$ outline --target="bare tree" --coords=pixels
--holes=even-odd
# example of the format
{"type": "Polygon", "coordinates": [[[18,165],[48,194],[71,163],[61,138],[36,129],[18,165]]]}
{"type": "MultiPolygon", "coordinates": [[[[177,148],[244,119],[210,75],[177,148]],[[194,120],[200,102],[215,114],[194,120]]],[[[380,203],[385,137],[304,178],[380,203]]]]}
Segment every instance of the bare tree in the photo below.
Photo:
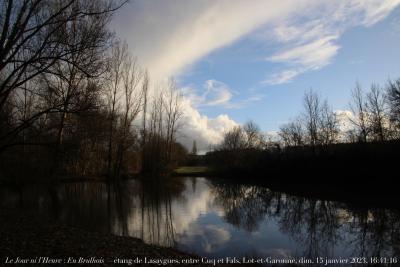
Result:
{"type": "Polygon", "coordinates": [[[355,116],[355,118],[350,118],[350,122],[355,126],[355,130],[358,132],[359,140],[359,141],[363,142],[367,142],[369,133],[368,121],[369,121],[367,110],[367,104],[365,100],[364,99],[364,94],[359,83],[357,83],[355,88],[352,91],[352,103],[350,103],[350,108],[352,112],[355,116]]]}
{"type": "Polygon", "coordinates": [[[124,63],[128,55],[128,48],[126,43],[121,44],[120,40],[116,40],[112,46],[111,55],[109,66],[109,82],[107,90],[107,102],[109,117],[109,134],[108,145],[107,168],[108,176],[112,176],[114,147],[114,134],[116,127],[118,110],[120,109],[120,93],[124,63]]]}
{"type": "Polygon", "coordinates": [[[319,125],[321,112],[321,108],[320,99],[319,95],[312,90],[305,93],[304,98],[304,102],[303,102],[305,110],[304,114],[304,118],[305,126],[308,136],[310,145],[314,146],[320,143],[319,136],[319,125]]]}
{"type": "Polygon", "coordinates": [[[117,153],[116,166],[114,172],[117,178],[119,174],[122,167],[124,156],[129,144],[128,139],[131,135],[131,129],[133,121],[137,118],[142,106],[142,91],[140,87],[140,82],[141,84],[143,76],[143,72],[138,66],[136,58],[132,58],[131,56],[128,56],[125,61],[123,65],[122,75],[123,97],[123,105],[124,107],[122,119],[120,127],[120,134],[118,142],[117,153]]]}
{"type": "Polygon", "coordinates": [[[142,154],[142,168],[146,165],[145,160],[146,162],[146,154],[147,134],[146,122],[147,120],[147,112],[148,98],[149,78],[148,73],[149,72],[145,71],[142,84],[143,107],[142,110],[142,142],[141,146],[142,154]]]}
{"type": "Polygon", "coordinates": [[[300,121],[300,117],[292,122],[290,122],[280,127],[280,130],[279,135],[281,138],[285,146],[300,146],[304,144],[304,135],[305,135],[301,120],[300,121]]]}
{"type": "Polygon", "coordinates": [[[220,147],[221,150],[235,151],[238,150],[245,148],[246,144],[245,135],[241,127],[239,126],[235,126],[229,131],[225,133],[223,139],[222,143],[220,147]]]}
{"type": "Polygon", "coordinates": [[[377,85],[372,85],[370,91],[367,95],[367,110],[370,115],[370,121],[369,119],[371,131],[375,140],[380,141],[385,141],[387,132],[387,120],[385,111],[386,109],[386,96],[382,93],[377,85]]]}
{"type": "Polygon", "coordinates": [[[168,163],[171,159],[173,145],[175,142],[176,134],[180,126],[180,120],[182,116],[181,100],[182,96],[181,92],[178,90],[174,80],[170,79],[168,83],[163,105],[165,110],[166,118],[165,124],[166,130],[166,138],[167,150],[166,159],[168,163]]]}
{"type": "Polygon", "coordinates": [[[163,124],[164,126],[164,96],[163,91],[159,90],[153,93],[150,104],[149,114],[148,119],[145,115],[144,121],[145,120],[149,119],[146,127],[145,140],[144,147],[142,147],[143,152],[142,168],[142,172],[156,172],[160,170],[165,164],[164,157],[165,156],[167,147],[165,146],[164,133],[163,124]]]}
{"type": "Polygon", "coordinates": [[[389,108],[390,121],[395,129],[397,139],[398,137],[399,139],[400,125],[400,79],[396,79],[398,80],[392,81],[389,80],[386,91],[389,108]]]}
{"type": "MultiPolygon", "coordinates": [[[[25,0],[19,1],[7,0],[2,3],[0,24],[2,29],[0,39],[0,71],[2,77],[0,87],[0,108],[3,106],[11,92],[36,76],[47,71],[53,65],[57,62],[67,60],[68,56],[75,53],[80,49],[85,49],[88,47],[77,44],[66,50],[63,45],[65,41],[63,33],[66,26],[79,20],[95,19],[99,23],[106,22],[113,11],[121,6],[112,2],[100,1],[95,2],[82,0],[57,1],[53,0],[25,0]]],[[[91,36],[87,36],[89,40],[91,36]]]]}
{"type": "Polygon", "coordinates": [[[319,134],[321,143],[327,145],[335,143],[338,141],[339,129],[339,121],[336,114],[332,111],[331,107],[329,107],[328,102],[325,100],[320,110],[319,134]]]}
{"type": "Polygon", "coordinates": [[[245,142],[245,147],[248,148],[260,148],[263,146],[264,142],[264,137],[261,133],[260,128],[254,122],[250,121],[249,121],[244,124],[242,128],[246,139],[245,142]]]}
{"type": "Polygon", "coordinates": [[[61,107],[60,112],[60,123],[58,131],[57,143],[61,144],[62,142],[65,122],[69,113],[76,112],[81,108],[90,108],[77,106],[80,97],[88,87],[89,80],[98,77],[102,74],[103,64],[102,56],[108,40],[107,31],[103,21],[98,21],[96,17],[91,17],[86,19],[73,20],[69,23],[60,29],[62,36],[66,43],[60,46],[67,51],[76,49],[76,52],[72,53],[65,57],[63,61],[57,61],[53,66],[48,69],[52,75],[48,74],[44,76],[51,92],[57,95],[59,103],[61,107]]]}
{"type": "MultiPolygon", "coordinates": [[[[37,95],[32,92],[37,90],[31,90],[36,85],[32,82],[27,82],[12,94],[13,101],[16,109],[16,112],[14,120],[17,121],[25,121],[29,119],[35,112],[37,108],[36,107],[36,103],[38,99],[37,95]]],[[[33,129],[23,128],[20,133],[24,154],[25,156],[26,147],[26,143],[28,140],[33,129]]]]}
{"type": "MultiPolygon", "coordinates": [[[[57,49],[63,53],[63,57],[57,60],[36,76],[43,81],[40,93],[50,96],[51,100],[50,104],[43,109],[48,112],[58,113],[52,118],[56,125],[55,129],[54,154],[53,158],[54,164],[52,171],[56,170],[59,160],[59,154],[66,132],[66,126],[74,120],[72,117],[84,110],[91,108],[92,101],[87,101],[91,94],[96,94],[97,86],[92,86],[91,80],[99,77],[102,73],[104,63],[103,58],[110,36],[106,26],[107,20],[107,16],[98,15],[94,16],[74,16],[64,23],[58,29],[56,35],[52,37],[58,42],[57,49]]],[[[83,10],[96,12],[97,8],[87,3],[74,2],[68,9],[69,12],[77,12],[74,10],[82,10],[82,4],[86,4],[83,10]]],[[[68,128],[70,133],[74,130],[72,126],[68,128]]],[[[24,81],[24,85],[33,80],[24,81]]],[[[24,75],[29,75],[27,71],[24,75]]],[[[40,92],[36,90],[36,95],[40,92]]]]}
{"type": "MultiPolygon", "coordinates": [[[[1,2],[0,17],[0,109],[1,111],[11,95],[22,88],[27,88],[26,84],[40,76],[46,75],[47,80],[51,80],[50,76],[56,76],[66,84],[69,77],[61,77],[57,69],[65,68],[72,73],[84,73],[88,78],[93,74],[89,67],[97,68],[87,59],[98,56],[93,52],[105,48],[109,35],[106,25],[113,11],[121,6],[112,1],[105,1],[71,0],[67,1],[47,0],[23,0],[19,1],[8,0],[1,2]],[[81,55],[87,55],[86,59],[81,55]],[[64,66],[69,66],[69,70],[64,66]]],[[[59,112],[64,113],[63,109],[64,103],[55,103],[59,105],[45,107],[36,111],[19,123],[15,125],[6,133],[0,139],[5,139],[17,134],[45,115],[52,112],[59,112]]],[[[41,94],[39,92],[31,90],[32,94],[41,94]]]]}

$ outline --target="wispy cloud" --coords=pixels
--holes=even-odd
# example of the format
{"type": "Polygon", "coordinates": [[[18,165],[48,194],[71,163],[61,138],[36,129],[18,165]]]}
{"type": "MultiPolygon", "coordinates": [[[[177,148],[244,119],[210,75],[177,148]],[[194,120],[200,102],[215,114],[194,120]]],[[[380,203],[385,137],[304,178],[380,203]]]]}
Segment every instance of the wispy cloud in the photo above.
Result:
{"type": "Polygon", "coordinates": [[[333,43],[339,36],[327,36],[313,41],[304,45],[296,46],[287,50],[275,54],[268,58],[269,61],[283,63],[289,63],[295,65],[299,65],[307,69],[318,69],[328,64],[333,56],[338,52],[339,46],[333,43]]]}
{"type": "Polygon", "coordinates": [[[295,77],[301,73],[304,72],[302,69],[287,69],[289,70],[284,70],[280,72],[272,74],[271,74],[267,80],[262,81],[262,83],[272,85],[276,85],[290,82],[295,77]]]}
{"type": "Polygon", "coordinates": [[[284,69],[278,72],[270,74],[262,83],[273,85],[291,82],[297,76],[306,72],[320,69],[330,64],[340,48],[339,41],[341,35],[349,28],[356,26],[370,26],[378,22],[387,16],[400,2],[399,0],[392,0],[380,1],[372,0],[368,1],[354,0],[348,1],[341,1],[318,3],[310,0],[310,9],[313,12],[301,12],[295,16],[277,24],[274,28],[272,34],[267,34],[272,40],[278,43],[283,44],[284,48],[276,52],[271,56],[267,57],[266,60],[275,63],[280,63],[284,69]]]}
{"type": "Polygon", "coordinates": [[[232,90],[225,84],[221,82],[212,79],[204,82],[203,86],[200,93],[194,88],[189,86],[182,89],[183,94],[186,98],[190,100],[191,104],[195,107],[216,106],[223,106],[227,104],[231,99],[233,95],[232,90]]]}
{"type": "Polygon", "coordinates": [[[202,89],[200,93],[195,88],[191,87],[186,87],[182,89],[184,95],[191,103],[194,107],[199,108],[217,106],[229,109],[235,109],[242,108],[246,107],[250,103],[259,101],[263,99],[263,95],[258,93],[254,93],[250,92],[252,95],[243,96],[239,93],[230,88],[227,84],[213,79],[205,81],[202,89]],[[240,98],[239,100],[233,100],[234,95],[240,98]]]}
{"type": "Polygon", "coordinates": [[[205,84],[206,91],[203,95],[204,100],[204,105],[208,106],[212,106],[223,105],[227,103],[231,100],[232,96],[231,90],[228,87],[228,86],[221,82],[219,82],[215,80],[207,80],[205,84]],[[210,100],[209,96],[213,96],[210,100]]]}
{"type": "Polygon", "coordinates": [[[396,0],[385,0],[387,1],[381,0],[365,1],[361,0],[357,0],[356,3],[359,6],[364,10],[365,14],[363,22],[364,27],[365,26],[370,26],[378,22],[383,19],[395,8],[400,4],[400,1],[396,0]]]}
{"type": "Polygon", "coordinates": [[[339,37],[337,36],[326,36],[306,44],[292,47],[286,50],[281,51],[267,58],[268,61],[279,63],[284,63],[290,66],[294,66],[280,72],[272,74],[264,83],[270,84],[272,85],[285,83],[289,82],[298,75],[311,70],[317,70],[329,64],[334,56],[336,55],[340,47],[333,42],[339,37]]]}
{"type": "Polygon", "coordinates": [[[346,29],[356,26],[370,26],[382,20],[396,7],[400,4],[400,0],[339,0],[335,1],[303,0],[294,1],[290,0],[273,1],[261,0],[188,0],[184,1],[176,0],[143,0],[133,2],[122,10],[112,23],[119,34],[128,40],[134,53],[144,66],[148,68],[153,77],[157,78],[167,76],[181,74],[188,70],[192,64],[211,52],[230,45],[236,41],[264,28],[274,31],[264,41],[269,42],[277,42],[283,44],[284,51],[278,51],[272,56],[267,56],[270,51],[265,50],[267,58],[280,58],[283,63],[282,54],[297,49],[307,49],[317,46],[312,54],[318,53],[317,49],[322,49],[332,57],[339,46],[337,42],[340,36],[346,29]]]}
{"type": "MultiPolygon", "coordinates": [[[[281,70],[274,73],[267,73],[263,83],[278,84],[289,82],[305,72],[317,70],[330,64],[340,49],[340,36],[348,29],[355,26],[371,26],[385,18],[392,10],[400,4],[400,0],[340,0],[332,1],[310,0],[282,0],[278,1],[258,0],[184,0],[137,0],[123,8],[114,19],[113,24],[117,34],[128,41],[133,54],[137,56],[141,64],[148,69],[153,82],[168,76],[178,76],[187,72],[194,63],[214,51],[227,47],[237,41],[263,31],[268,31],[264,42],[278,44],[279,49],[274,51],[269,50],[261,51],[263,58],[276,65],[275,69],[281,70]]],[[[204,101],[203,96],[204,92],[197,94],[198,100],[191,99],[185,103],[186,122],[191,127],[185,127],[184,136],[194,136],[201,138],[203,144],[214,143],[222,138],[224,130],[236,124],[227,114],[212,118],[200,114],[197,109],[202,107],[221,106],[227,108],[240,108],[252,101],[257,101],[257,96],[241,95],[241,99],[234,103],[235,92],[212,82],[212,88],[208,93],[204,101]],[[214,122],[221,123],[222,127],[215,127],[214,122]]]]}
{"type": "Polygon", "coordinates": [[[238,101],[227,103],[226,107],[228,108],[235,109],[241,109],[246,107],[255,102],[258,102],[263,100],[264,99],[264,95],[262,94],[256,94],[254,95],[248,96],[238,101]]]}
{"type": "Polygon", "coordinates": [[[391,33],[392,34],[399,36],[400,34],[400,12],[397,12],[398,15],[392,19],[392,21],[390,23],[390,29],[388,29],[391,33]]]}
{"type": "Polygon", "coordinates": [[[178,0],[159,1],[153,0],[137,1],[132,2],[130,11],[122,12],[121,21],[125,15],[125,21],[118,23],[117,19],[118,28],[128,32],[126,36],[129,42],[134,44],[133,48],[138,57],[154,76],[166,76],[179,74],[186,70],[192,63],[213,51],[229,45],[264,25],[284,18],[299,10],[303,10],[307,7],[309,0],[301,0],[297,1],[287,0],[276,1],[254,0],[250,2],[246,0],[205,0],[201,1],[193,0],[182,1],[178,0]],[[129,25],[120,25],[129,21],[129,25]]]}

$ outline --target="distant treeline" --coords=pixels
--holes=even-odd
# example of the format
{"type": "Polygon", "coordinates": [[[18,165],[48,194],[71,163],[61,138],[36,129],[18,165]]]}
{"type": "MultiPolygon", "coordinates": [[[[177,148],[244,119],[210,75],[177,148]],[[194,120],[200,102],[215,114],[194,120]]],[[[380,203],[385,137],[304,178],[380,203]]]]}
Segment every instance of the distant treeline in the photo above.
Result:
{"type": "Polygon", "coordinates": [[[400,80],[390,81],[383,88],[373,84],[368,92],[364,93],[358,84],[352,92],[351,113],[346,118],[332,110],[327,101],[321,101],[319,95],[312,91],[306,92],[304,98],[304,112],[294,120],[282,126],[275,138],[269,138],[262,134],[257,125],[252,122],[234,128],[225,134],[222,142],[215,150],[206,154],[205,158],[208,165],[212,165],[222,173],[260,175],[264,177],[268,176],[270,180],[279,180],[282,175],[287,175],[292,179],[300,182],[311,181],[341,181],[346,182],[349,177],[358,178],[394,178],[395,167],[399,159],[400,143],[400,80]],[[347,123],[347,127],[343,127],[344,119],[347,123]]]}
{"type": "Polygon", "coordinates": [[[29,1],[16,1],[6,0],[0,6],[0,178],[12,180],[31,178],[54,178],[60,174],[82,176],[103,175],[109,178],[116,178],[128,173],[142,171],[151,172],[164,170],[175,164],[187,151],[175,141],[181,115],[180,94],[172,80],[159,86],[159,90],[150,90],[148,73],[137,64],[137,60],[129,54],[127,45],[114,36],[109,29],[111,15],[126,2],[121,0],[111,1],[72,0],[68,1],[49,0],[29,1]]]}

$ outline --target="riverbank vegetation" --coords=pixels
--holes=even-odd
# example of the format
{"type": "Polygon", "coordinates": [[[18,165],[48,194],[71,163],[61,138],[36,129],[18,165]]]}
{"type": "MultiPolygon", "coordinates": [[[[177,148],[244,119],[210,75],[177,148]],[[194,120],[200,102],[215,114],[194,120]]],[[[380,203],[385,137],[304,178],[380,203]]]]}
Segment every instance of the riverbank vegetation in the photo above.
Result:
{"type": "Polygon", "coordinates": [[[384,86],[372,85],[370,89],[366,94],[358,84],[352,92],[352,99],[349,104],[351,112],[334,112],[327,101],[322,99],[317,93],[311,90],[305,93],[303,102],[304,108],[302,113],[292,121],[283,125],[275,136],[265,136],[254,122],[249,122],[242,126],[235,127],[224,135],[224,139],[213,151],[206,154],[205,159],[208,165],[212,166],[220,173],[224,173],[235,176],[240,175],[249,175],[256,176],[270,183],[284,183],[289,182],[293,185],[306,187],[317,184],[325,184],[327,189],[332,188],[345,188],[352,182],[361,182],[348,191],[358,191],[357,186],[368,185],[373,192],[377,185],[386,192],[392,190],[386,186],[394,179],[395,168],[400,147],[400,80],[390,81],[384,86]]]}
{"type": "Polygon", "coordinates": [[[54,181],[61,176],[93,176],[117,179],[138,172],[161,172],[176,164],[187,151],[175,141],[181,115],[180,102],[181,96],[173,80],[161,83],[158,90],[150,89],[150,78],[145,69],[139,66],[135,57],[129,54],[127,44],[116,37],[109,29],[109,23],[112,16],[126,1],[90,1],[82,0],[60,1],[45,0],[41,1],[6,1],[1,4],[0,67],[0,179],[12,181],[49,179],[54,181]]]}
{"type": "Polygon", "coordinates": [[[360,231],[360,246],[364,247],[369,237],[377,246],[371,249],[380,250],[380,244],[388,240],[388,247],[397,247],[399,213],[377,209],[352,209],[346,205],[318,199],[334,199],[346,202],[351,197],[367,196],[371,203],[379,204],[374,195],[397,196],[383,202],[382,207],[392,203],[398,209],[398,190],[393,186],[400,147],[400,79],[392,81],[383,86],[374,85],[365,93],[358,84],[353,91],[349,112],[337,112],[313,90],[304,95],[304,110],[298,117],[283,125],[275,135],[265,135],[253,121],[234,127],[225,133],[222,142],[205,155],[197,155],[204,147],[198,149],[194,139],[191,154],[178,140],[178,134],[182,127],[184,96],[173,79],[156,81],[129,51],[128,45],[109,29],[112,16],[128,1],[124,0],[5,0],[0,3],[0,186],[0,213],[2,217],[0,224],[0,258],[39,257],[51,256],[55,260],[64,257],[104,260],[103,265],[111,265],[116,257],[152,257],[165,260],[198,257],[164,247],[176,247],[177,225],[173,219],[173,204],[187,202],[186,187],[190,185],[190,195],[196,192],[196,176],[227,176],[229,181],[214,179],[202,184],[208,191],[192,202],[203,204],[203,197],[216,196],[207,200],[204,207],[215,202],[223,208],[226,223],[253,232],[267,215],[280,219],[280,228],[289,233],[297,233],[299,229],[310,229],[305,235],[313,256],[317,256],[318,243],[313,243],[316,235],[329,240],[337,238],[342,220],[355,220],[353,231],[360,231]],[[186,180],[168,176],[194,176],[186,180]],[[138,175],[144,179],[121,181],[138,175]],[[345,208],[348,212],[345,217],[339,216],[345,208]],[[280,193],[291,192],[297,197],[280,193]],[[254,186],[255,180],[264,186],[254,186]],[[297,195],[313,197],[308,200],[297,195]],[[97,182],[81,183],[90,179],[97,182]],[[139,239],[131,238],[134,232],[139,239]]]}
{"type": "MultiPolygon", "coordinates": [[[[7,1],[3,3],[0,42],[2,49],[0,55],[0,180],[17,181],[31,179],[35,181],[46,178],[53,181],[63,177],[101,177],[113,180],[130,176],[136,173],[165,173],[186,162],[194,166],[199,159],[195,139],[191,155],[177,140],[177,132],[182,126],[182,95],[174,81],[152,82],[149,74],[128,51],[128,45],[116,37],[108,28],[112,15],[126,2],[122,1],[101,1],[97,4],[84,0],[74,0],[64,3],[48,0],[33,2],[21,2],[7,1]]],[[[225,133],[223,141],[200,161],[219,171],[238,174],[245,173],[268,175],[302,172],[319,175],[330,175],[355,174],[361,176],[379,175],[393,167],[400,136],[400,79],[388,82],[385,86],[372,85],[368,92],[364,93],[358,84],[352,92],[350,111],[341,113],[336,111],[314,91],[310,90],[304,96],[304,110],[298,117],[283,125],[276,135],[267,137],[253,121],[236,127],[225,133]]]]}

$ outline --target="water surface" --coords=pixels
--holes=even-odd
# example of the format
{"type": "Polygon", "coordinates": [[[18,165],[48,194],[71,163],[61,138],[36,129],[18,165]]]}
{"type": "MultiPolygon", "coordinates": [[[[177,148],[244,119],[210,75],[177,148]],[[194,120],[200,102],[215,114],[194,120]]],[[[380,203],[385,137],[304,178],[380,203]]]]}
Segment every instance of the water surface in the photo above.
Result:
{"type": "Polygon", "coordinates": [[[0,204],[23,211],[28,209],[56,219],[66,224],[91,230],[141,238],[148,243],[175,247],[185,251],[211,257],[240,256],[269,257],[340,257],[357,256],[392,257],[400,254],[400,212],[387,209],[376,209],[356,208],[343,203],[293,196],[273,191],[264,187],[226,183],[219,179],[193,178],[156,179],[142,182],[134,180],[115,185],[109,185],[102,183],[72,183],[62,184],[55,188],[36,185],[17,189],[4,188],[0,189],[0,204]]]}

